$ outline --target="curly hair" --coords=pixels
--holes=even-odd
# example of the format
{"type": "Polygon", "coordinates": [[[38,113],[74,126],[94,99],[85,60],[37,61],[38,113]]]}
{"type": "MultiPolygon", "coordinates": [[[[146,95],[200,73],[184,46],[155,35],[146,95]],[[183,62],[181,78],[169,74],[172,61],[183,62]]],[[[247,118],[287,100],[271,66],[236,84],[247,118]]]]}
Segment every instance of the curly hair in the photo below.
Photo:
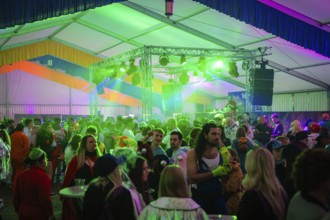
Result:
{"type": "Polygon", "coordinates": [[[301,191],[301,192],[305,193],[313,189],[317,188],[319,184],[330,179],[330,152],[320,149],[309,149],[302,152],[296,159],[293,165],[292,177],[295,185],[296,189],[301,191]]]}

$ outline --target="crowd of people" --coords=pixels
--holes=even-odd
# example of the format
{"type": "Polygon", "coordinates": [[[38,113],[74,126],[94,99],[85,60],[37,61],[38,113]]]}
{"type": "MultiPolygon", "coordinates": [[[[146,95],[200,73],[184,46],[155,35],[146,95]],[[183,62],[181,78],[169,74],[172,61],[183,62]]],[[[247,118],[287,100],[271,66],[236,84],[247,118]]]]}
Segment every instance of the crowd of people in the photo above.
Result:
{"type": "Polygon", "coordinates": [[[192,121],[186,118],[169,118],[165,123],[152,119],[148,122],[139,121],[135,118],[119,116],[104,120],[88,118],[60,120],[58,117],[48,121],[37,118],[26,118],[17,123],[11,119],[7,119],[1,123],[0,136],[0,181],[10,186],[13,193],[15,209],[20,219],[55,219],[50,197],[59,193],[51,191],[51,184],[61,184],[61,189],[76,186],[76,179],[82,179],[88,187],[81,202],[82,207],[77,208],[76,199],[60,196],[62,203],[62,219],[207,219],[212,216],[225,215],[236,216],[240,219],[272,219],[277,220],[330,219],[330,121],[328,113],[324,113],[320,122],[309,122],[304,129],[298,120],[293,120],[286,132],[278,113],[271,114],[272,124],[265,115],[259,115],[255,122],[247,112],[236,118],[221,113],[192,121]]]}

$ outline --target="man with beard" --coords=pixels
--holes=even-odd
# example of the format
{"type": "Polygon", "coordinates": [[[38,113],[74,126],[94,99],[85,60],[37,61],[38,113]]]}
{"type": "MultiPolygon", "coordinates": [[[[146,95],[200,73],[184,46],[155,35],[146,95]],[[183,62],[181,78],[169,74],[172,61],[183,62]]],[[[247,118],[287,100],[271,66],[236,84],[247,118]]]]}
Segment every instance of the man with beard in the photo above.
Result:
{"type": "Polygon", "coordinates": [[[193,185],[191,186],[192,194],[192,198],[209,214],[228,214],[225,199],[222,195],[222,184],[219,177],[222,176],[227,175],[229,171],[229,153],[227,149],[220,140],[222,130],[213,123],[208,123],[203,126],[196,143],[195,148],[189,151],[187,157],[187,172],[189,183],[193,185]]]}

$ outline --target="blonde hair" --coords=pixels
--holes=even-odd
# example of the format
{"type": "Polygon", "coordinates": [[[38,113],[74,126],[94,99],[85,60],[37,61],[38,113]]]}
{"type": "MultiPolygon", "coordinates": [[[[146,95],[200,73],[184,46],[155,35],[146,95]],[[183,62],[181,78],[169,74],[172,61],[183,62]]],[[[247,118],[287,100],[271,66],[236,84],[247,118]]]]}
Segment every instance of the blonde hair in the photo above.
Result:
{"type": "Polygon", "coordinates": [[[122,186],[122,180],[120,171],[119,166],[109,174],[106,176],[99,177],[93,180],[91,183],[93,183],[95,187],[100,189],[103,191],[104,191],[109,184],[113,185],[109,192],[105,192],[103,193],[107,193],[107,196],[110,196],[113,191],[119,187],[122,186]]]}
{"type": "Polygon", "coordinates": [[[161,174],[159,185],[159,189],[158,194],[159,197],[172,197],[187,198],[189,197],[188,190],[187,182],[186,182],[182,168],[178,165],[177,164],[173,164],[165,167],[161,174]]]}
{"type": "Polygon", "coordinates": [[[118,165],[107,177],[113,184],[114,185],[110,192],[110,193],[112,192],[120,186],[122,186],[122,180],[121,173],[118,165]]]}
{"type": "Polygon", "coordinates": [[[276,213],[279,220],[285,219],[285,208],[286,194],[283,188],[277,178],[275,172],[275,162],[273,157],[271,153],[267,149],[263,148],[258,148],[255,150],[250,150],[247,155],[246,159],[245,166],[247,173],[242,183],[244,187],[248,190],[252,189],[256,190],[262,194],[266,199],[271,207],[274,213],[276,213]]]}
{"type": "Polygon", "coordinates": [[[93,135],[87,134],[82,138],[77,151],[77,168],[80,169],[83,165],[84,164],[86,159],[85,156],[86,149],[88,138],[93,137],[96,142],[96,157],[100,157],[102,154],[97,144],[97,140],[95,136],[93,135]]]}
{"type": "Polygon", "coordinates": [[[292,135],[294,135],[300,131],[304,130],[302,129],[300,121],[296,120],[293,120],[291,123],[289,131],[293,132],[292,133],[292,135]]]}

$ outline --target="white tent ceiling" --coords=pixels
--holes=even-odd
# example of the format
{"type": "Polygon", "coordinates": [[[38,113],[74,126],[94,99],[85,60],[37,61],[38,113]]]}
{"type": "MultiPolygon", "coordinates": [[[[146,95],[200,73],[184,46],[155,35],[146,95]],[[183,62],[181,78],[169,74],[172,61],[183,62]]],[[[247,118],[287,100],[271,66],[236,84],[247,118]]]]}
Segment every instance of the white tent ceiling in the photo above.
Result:
{"type": "MultiPolygon", "coordinates": [[[[221,13],[208,7],[190,0],[174,0],[174,15],[168,18],[164,15],[164,0],[131,0],[120,3],[116,3],[95,9],[36,22],[0,30],[0,51],[48,39],[63,43],[69,46],[100,57],[106,58],[121,54],[144,45],[225,49],[241,48],[254,50],[260,47],[271,47],[272,54],[265,57],[269,61],[268,68],[275,68],[274,93],[287,93],[301,91],[330,90],[330,58],[303,48],[264,31],[221,13]]],[[[307,0],[295,1],[275,0],[274,2],[293,10],[316,22],[323,24],[323,28],[329,28],[330,14],[330,4],[325,0],[307,0]]],[[[242,91],[246,82],[245,73],[238,64],[239,77],[230,79],[233,84],[220,80],[199,83],[198,88],[204,92],[217,97],[227,96],[227,92],[242,91]]],[[[165,79],[166,76],[158,75],[159,78],[165,79]]]]}

